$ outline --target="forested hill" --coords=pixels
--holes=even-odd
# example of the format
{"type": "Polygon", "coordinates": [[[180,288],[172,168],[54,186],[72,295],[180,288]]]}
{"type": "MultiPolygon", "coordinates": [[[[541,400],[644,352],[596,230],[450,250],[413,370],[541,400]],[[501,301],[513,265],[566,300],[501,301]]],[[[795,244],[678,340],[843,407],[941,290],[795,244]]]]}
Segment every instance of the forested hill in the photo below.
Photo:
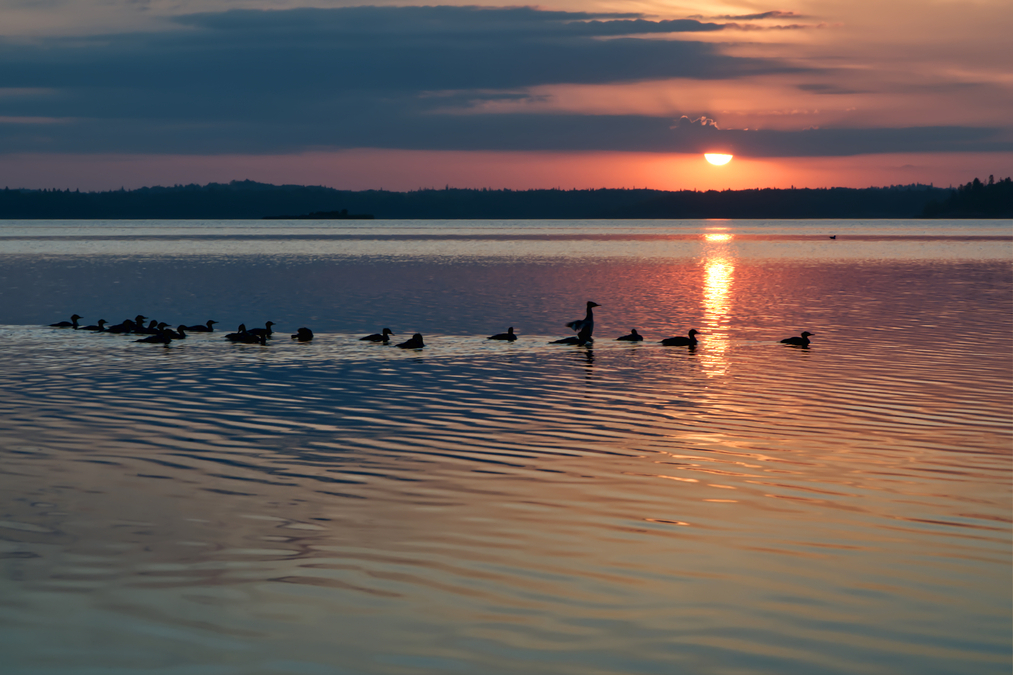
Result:
{"type": "Polygon", "coordinates": [[[0,219],[257,219],[274,216],[346,211],[351,214],[370,214],[379,219],[576,219],[623,218],[644,219],[737,218],[907,218],[923,216],[927,207],[938,209],[930,215],[945,215],[938,205],[947,203],[956,190],[917,185],[878,188],[764,189],[730,191],[665,191],[641,189],[547,190],[431,189],[395,193],[381,190],[347,191],[323,187],[264,184],[246,180],[224,184],[192,185],[103,192],[8,189],[0,190],[0,219]]]}

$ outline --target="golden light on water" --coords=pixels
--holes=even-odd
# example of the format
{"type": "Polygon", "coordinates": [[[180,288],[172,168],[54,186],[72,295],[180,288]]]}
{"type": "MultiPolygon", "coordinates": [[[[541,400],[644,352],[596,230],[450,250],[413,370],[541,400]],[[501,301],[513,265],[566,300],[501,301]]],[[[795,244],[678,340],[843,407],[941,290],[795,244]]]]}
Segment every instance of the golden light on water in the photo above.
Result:
{"type": "Polygon", "coordinates": [[[734,269],[733,258],[726,245],[733,238],[731,233],[713,232],[704,234],[705,241],[709,244],[704,263],[703,302],[703,323],[700,327],[702,340],[706,340],[706,349],[701,352],[701,359],[710,372],[717,375],[724,373],[727,367],[726,352],[729,346],[728,330],[728,318],[731,307],[731,291],[734,269]]]}
{"type": "Polygon", "coordinates": [[[727,154],[705,153],[704,156],[707,162],[716,166],[722,166],[728,164],[732,159],[734,155],[727,154]]]}
{"type": "Polygon", "coordinates": [[[706,241],[711,242],[726,242],[732,240],[732,235],[727,233],[708,233],[704,235],[706,241]]]}

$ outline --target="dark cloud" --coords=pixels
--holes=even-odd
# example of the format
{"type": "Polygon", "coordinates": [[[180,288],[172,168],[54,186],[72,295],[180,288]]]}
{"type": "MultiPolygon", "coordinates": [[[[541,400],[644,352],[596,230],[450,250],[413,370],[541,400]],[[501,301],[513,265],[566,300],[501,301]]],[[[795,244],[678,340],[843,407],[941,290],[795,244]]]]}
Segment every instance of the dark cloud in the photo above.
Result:
{"type": "Polygon", "coordinates": [[[316,149],[363,147],[444,150],[592,150],[693,152],[725,147],[740,154],[795,156],[903,151],[1001,149],[994,130],[958,128],[744,132],[650,116],[557,114],[460,114],[480,102],[530,99],[529,88],[541,85],[623,83],[673,78],[734,79],[764,73],[812,72],[775,61],[725,56],[715,44],[685,40],[641,39],[637,35],[718,30],[722,26],[695,21],[648,21],[637,15],[540,11],[528,8],[486,9],[470,7],[360,7],[328,10],[234,11],[191,15],[175,19],[171,31],[0,43],[0,88],[30,90],[30,94],[0,97],[0,152],[233,153],[285,153],[316,149]],[[63,124],[24,124],[28,118],[62,119],[63,124]]]}

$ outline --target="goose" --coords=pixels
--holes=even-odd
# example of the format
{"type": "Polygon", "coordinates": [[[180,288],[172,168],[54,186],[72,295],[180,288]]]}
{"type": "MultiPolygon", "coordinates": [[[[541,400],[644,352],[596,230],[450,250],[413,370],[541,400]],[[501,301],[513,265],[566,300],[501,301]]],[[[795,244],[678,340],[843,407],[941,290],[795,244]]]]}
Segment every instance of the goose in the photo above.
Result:
{"type": "Polygon", "coordinates": [[[423,336],[419,333],[415,333],[410,339],[404,342],[397,344],[396,347],[404,349],[419,349],[425,347],[423,340],[423,336]]]}
{"type": "Polygon", "coordinates": [[[626,335],[616,338],[617,341],[622,341],[639,342],[644,340],[643,336],[638,333],[636,329],[631,329],[630,334],[626,335]]]}
{"type": "Polygon", "coordinates": [[[684,346],[695,347],[698,343],[696,336],[699,332],[693,328],[688,331],[688,337],[676,336],[661,340],[660,343],[665,346],[684,346]]]}
{"type": "Polygon", "coordinates": [[[314,336],[313,332],[309,328],[305,327],[302,327],[298,329],[296,334],[292,334],[291,338],[299,341],[300,342],[307,342],[312,340],[314,336]]]}
{"type": "Polygon", "coordinates": [[[507,333],[501,333],[490,336],[486,339],[492,340],[509,341],[514,341],[518,338],[514,333],[514,327],[509,327],[507,333]]]}
{"type": "Polygon", "coordinates": [[[790,337],[779,341],[783,344],[787,344],[793,346],[808,347],[810,343],[809,336],[813,335],[815,334],[804,330],[799,337],[790,337]]]}
{"type": "Polygon", "coordinates": [[[359,338],[360,341],[378,342],[389,343],[390,336],[396,335],[388,328],[383,328],[381,333],[373,334],[359,338]]]}
{"type": "Polygon", "coordinates": [[[79,328],[83,330],[99,332],[105,332],[104,324],[108,322],[104,319],[100,319],[97,323],[97,325],[92,325],[79,328]]]}
{"type": "Polygon", "coordinates": [[[205,324],[189,326],[185,327],[186,330],[192,332],[213,332],[213,325],[219,322],[210,320],[209,320],[205,324]]]}
{"type": "Polygon", "coordinates": [[[69,328],[78,329],[78,321],[84,317],[74,314],[72,316],[70,321],[63,321],[56,323],[50,325],[50,327],[65,328],[69,328]]]}

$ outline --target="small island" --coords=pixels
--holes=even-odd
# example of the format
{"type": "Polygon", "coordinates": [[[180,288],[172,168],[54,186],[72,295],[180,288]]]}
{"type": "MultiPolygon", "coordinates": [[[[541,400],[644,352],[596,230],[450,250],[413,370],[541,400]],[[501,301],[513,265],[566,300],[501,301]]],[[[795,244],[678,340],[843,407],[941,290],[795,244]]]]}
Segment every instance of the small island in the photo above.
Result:
{"type": "Polygon", "coordinates": [[[265,216],[261,219],[270,220],[319,220],[342,219],[370,220],[375,218],[370,214],[349,214],[347,208],[340,211],[320,211],[302,215],[265,216]]]}

